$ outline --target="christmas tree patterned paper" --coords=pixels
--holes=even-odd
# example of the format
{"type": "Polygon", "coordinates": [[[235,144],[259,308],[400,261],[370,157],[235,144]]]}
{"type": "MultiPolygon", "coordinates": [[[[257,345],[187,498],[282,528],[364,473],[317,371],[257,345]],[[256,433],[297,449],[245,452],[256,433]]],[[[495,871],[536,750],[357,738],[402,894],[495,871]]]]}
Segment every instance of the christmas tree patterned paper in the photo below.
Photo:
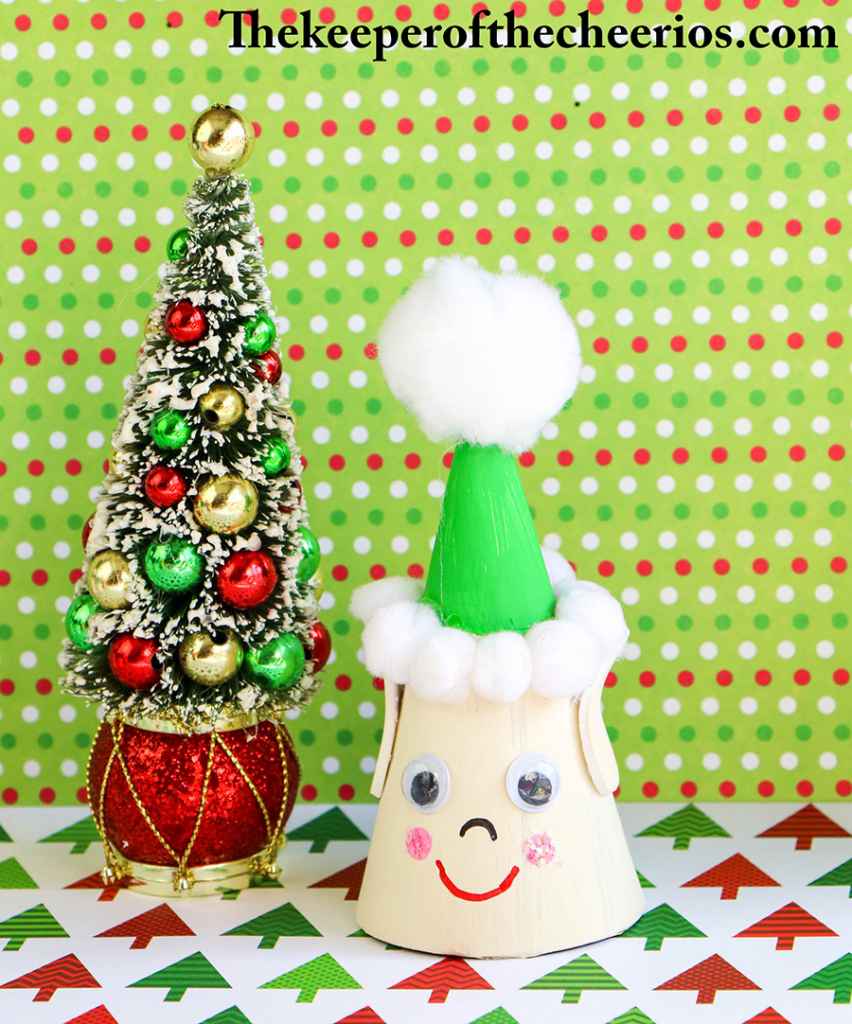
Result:
{"type": "Polygon", "coordinates": [[[849,890],[848,895],[852,900],[852,856],[849,859],[830,870],[809,884],[815,886],[848,886],[849,890]]]}
{"type": "Polygon", "coordinates": [[[606,1023],[608,1024],[656,1024],[653,1020],[638,1007],[635,1006],[606,1023]]]}
{"type": "Polygon", "coordinates": [[[101,838],[91,814],[77,822],[43,838],[39,842],[48,843],[71,843],[71,854],[82,854],[86,852],[91,844],[101,844],[101,838]]]}
{"type": "Polygon", "coordinates": [[[771,1006],[766,1008],[743,1023],[745,1024],[791,1024],[791,1022],[772,1007],[771,1006]]]}
{"type": "Polygon", "coordinates": [[[121,890],[128,888],[131,884],[131,879],[122,879],[117,882],[104,882],[102,872],[98,870],[74,882],[68,884],[65,888],[70,889],[89,889],[100,890],[98,897],[99,902],[112,902],[121,890]]]}
{"type": "Polygon", "coordinates": [[[64,1024],[120,1024],[109,1010],[103,1003],[87,1011],[68,1020],[64,1024]]]}
{"type": "Polygon", "coordinates": [[[68,988],[101,988],[100,984],[75,954],[68,954],[27,973],[0,986],[4,989],[35,989],[34,1002],[46,1002],[51,1000],[57,990],[68,988]]]}
{"type": "Polygon", "coordinates": [[[198,1023],[201,1024],[254,1024],[239,1007],[233,1005],[198,1023]]]}
{"type": "Polygon", "coordinates": [[[353,841],[366,840],[367,838],[339,807],[335,807],[287,833],[287,841],[310,841],[310,853],[324,853],[329,843],[335,841],[353,841]]]}
{"type": "Polygon", "coordinates": [[[810,850],[814,839],[823,838],[848,838],[850,833],[813,804],[807,804],[787,817],[758,834],[760,838],[795,838],[794,849],[798,851],[810,850]]]}
{"type": "Polygon", "coordinates": [[[696,1003],[701,1004],[714,1003],[717,991],[728,991],[759,990],[760,986],[753,982],[717,953],[657,986],[657,990],[682,991],[696,991],[696,1003]]]}
{"type": "Polygon", "coordinates": [[[796,903],[791,901],[765,917],[737,933],[736,938],[763,938],[770,937],[776,939],[775,949],[781,951],[792,950],[797,939],[804,937],[836,937],[837,933],[796,903]]]}
{"type": "Polygon", "coordinates": [[[225,932],[226,936],[258,936],[262,939],[258,945],[259,949],[273,949],[280,937],[318,937],[322,935],[301,912],[291,903],[286,903],[225,932]]]}
{"type": "Polygon", "coordinates": [[[682,888],[720,888],[720,900],[736,900],[741,887],[776,887],[780,884],[747,858],[740,853],[736,853],[692,878],[682,884],[682,888]]]}
{"type": "Polygon", "coordinates": [[[145,988],[166,989],[165,1002],[177,1002],[181,1000],[188,989],[195,988],[209,989],[214,988],[231,988],[230,984],[211,963],[200,950],[129,985],[130,988],[145,988]]]}
{"type": "Polygon", "coordinates": [[[515,1017],[502,1007],[498,1007],[469,1023],[471,1024],[520,1024],[515,1017]]]}
{"type": "Polygon", "coordinates": [[[357,900],[359,895],[366,865],[366,857],[312,884],[309,888],[316,889],[346,889],[344,899],[348,901],[357,900]]]}
{"type": "Polygon", "coordinates": [[[330,954],[325,953],[261,985],[262,989],[298,989],[297,1003],[313,1002],[318,993],[325,989],[360,989],[361,985],[330,954]]]}
{"type": "Polygon", "coordinates": [[[622,933],[622,937],[640,937],[645,939],[644,951],[661,951],[664,940],[674,938],[706,938],[705,934],[696,927],[668,904],[663,903],[642,915],[635,923],[622,933]]]}
{"type": "Polygon", "coordinates": [[[589,990],[622,990],[626,987],[597,963],[592,957],[585,953],[553,971],[524,986],[527,990],[557,990],[563,992],[562,1002],[571,1004],[579,1002],[583,992],[589,990]]]}
{"type": "Polygon", "coordinates": [[[156,936],[189,937],[196,935],[167,903],[163,903],[99,933],[94,937],[101,938],[133,938],[130,949],[146,949],[156,936]]]}
{"type": "Polygon", "coordinates": [[[39,887],[33,879],[28,872],[24,869],[16,858],[11,857],[0,862],[0,889],[34,889],[39,887]]]}
{"type": "Polygon", "coordinates": [[[791,987],[794,991],[809,991],[826,990],[834,993],[833,1002],[837,1004],[849,1004],[852,999],[852,954],[848,953],[820,969],[791,987]]]}
{"type": "Polygon", "coordinates": [[[365,1006],[336,1022],[336,1024],[385,1024],[385,1021],[369,1006],[365,1006]]]}
{"type": "Polygon", "coordinates": [[[489,990],[494,987],[484,978],[463,958],[451,956],[440,960],[390,986],[393,990],[424,990],[430,992],[428,1003],[433,1004],[445,1003],[451,991],[458,990],[489,990]]]}
{"type": "Polygon", "coordinates": [[[689,848],[691,840],[697,838],[726,837],[730,834],[692,803],[682,808],[639,833],[639,837],[674,837],[674,850],[685,850],[689,848]]]}
{"type": "Polygon", "coordinates": [[[20,950],[28,939],[45,938],[68,938],[68,933],[56,919],[44,904],[38,904],[1,922],[0,923],[0,938],[7,938],[4,950],[9,951],[20,950]]]}

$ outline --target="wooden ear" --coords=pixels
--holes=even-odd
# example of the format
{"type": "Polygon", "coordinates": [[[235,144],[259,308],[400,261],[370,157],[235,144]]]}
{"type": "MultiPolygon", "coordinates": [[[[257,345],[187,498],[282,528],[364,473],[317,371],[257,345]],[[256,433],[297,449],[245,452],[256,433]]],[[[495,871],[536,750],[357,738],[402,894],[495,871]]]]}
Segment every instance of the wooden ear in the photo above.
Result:
{"type": "Polygon", "coordinates": [[[578,713],[580,738],[587,769],[593,784],[600,794],[609,795],[618,787],[619,773],[617,761],[604,723],[602,711],[602,685],[594,685],[585,690],[580,699],[578,713]]]}
{"type": "Polygon", "coordinates": [[[370,790],[371,795],[379,799],[382,795],[392,755],[403,694],[403,687],[397,684],[386,682],[384,690],[385,705],[382,741],[378,753],[370,790]]]}

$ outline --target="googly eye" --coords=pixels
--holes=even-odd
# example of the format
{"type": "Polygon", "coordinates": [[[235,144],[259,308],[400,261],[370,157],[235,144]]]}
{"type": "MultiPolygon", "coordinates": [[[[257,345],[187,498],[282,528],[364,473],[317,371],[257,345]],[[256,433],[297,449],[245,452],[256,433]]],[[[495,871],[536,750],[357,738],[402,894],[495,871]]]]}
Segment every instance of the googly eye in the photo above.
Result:
{"type": "Polygon", "coordinates": [[[435,812],[449,797],[450,781],[449,771],[444,761],[432,754],[425,754],[409,763],[404,770],[402,777],[402,786],[405,797],[416,809],[426,813],[435,812]]]}
{"type": "Polygon", "coordinates": [[[558,770],[554,764],[542,755],[533,753],[519,755],[510,765],[506,775],[506,787],[509,798],[520,809],[527,812],[539,812],[551,805],[558,795],[560,779],[558,770]]]}

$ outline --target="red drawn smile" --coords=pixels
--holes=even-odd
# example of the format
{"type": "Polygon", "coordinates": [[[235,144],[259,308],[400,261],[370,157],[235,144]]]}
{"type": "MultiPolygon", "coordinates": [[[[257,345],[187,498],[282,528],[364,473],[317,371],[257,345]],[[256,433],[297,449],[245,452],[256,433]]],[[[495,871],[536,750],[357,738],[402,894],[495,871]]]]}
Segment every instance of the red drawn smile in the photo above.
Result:
{"type": "Polygon", "coordinates": [[[519,872],[519,866],[513,866],[501,883],[493,889],[480,893],[467,891],[458,887],[449,877],[441,860],[435,860],[440,879],[449,892],[458,898],[470,901],[485,901],[505,892],[510,888],[519,872]]]}

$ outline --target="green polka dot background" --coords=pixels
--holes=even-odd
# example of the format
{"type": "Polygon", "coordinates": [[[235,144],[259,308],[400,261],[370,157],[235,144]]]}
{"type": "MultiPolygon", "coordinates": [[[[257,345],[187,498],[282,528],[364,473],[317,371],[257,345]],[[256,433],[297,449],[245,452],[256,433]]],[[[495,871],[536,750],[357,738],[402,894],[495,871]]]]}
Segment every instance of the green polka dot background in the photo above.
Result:
{"type": "MultiPolygon", "coordinates": [[[[187,125],[212,102],[229,102],[253,119],[259,136],[248,166],[300,438],[308,462],[303,481],[323,559],[322,613],[336,650],[311,709],[288,722],[300,751],[303,801],[365,801],[381,731],[383,695],[358,658],[359,629],[347,612],[352,587],[384,574],[424,574],[446,477],[448,452],[429,443],[387,389],[375,358],[378,326],[402,291],[440,254],[471,254],[487,268],[537,273],[558,288],[580,331],[586,367],[576,397],[518,464],[540,536],[623,601],[632,638],[606,684],[606,717],[620,762],[622,799],[842,799],[852,794],[849,774],[847,364],[845,75],[838,50],[399,51],[377,65],[355,52],[229,52],[214,10],[174,3],[4,4],[2,18],[4,213],[0,401],[0,796],[7,805],[81,801],[96,713],[58,688],[62,620],[82,558],[80,535],[111,452],[110,441],[170,233],[183,224],[183,201],[195,174],[186,145],[187,125]]],[[[683,8],[710,24],[730,22],[736,37],[754,21],[830,22],[849,45],[840,5],[826,0],[591,1],[588,9],[603,21],[660,20],[683,8]]],[[[323,22],[467,21],[471,4],[346,4],[315,8],[323,22]]],[[[529,24],[573,17],[571,4],[514,4],[529,24]]],[[[261,16],[274,25],[296,12],[264,5],[261,16]]]]}

